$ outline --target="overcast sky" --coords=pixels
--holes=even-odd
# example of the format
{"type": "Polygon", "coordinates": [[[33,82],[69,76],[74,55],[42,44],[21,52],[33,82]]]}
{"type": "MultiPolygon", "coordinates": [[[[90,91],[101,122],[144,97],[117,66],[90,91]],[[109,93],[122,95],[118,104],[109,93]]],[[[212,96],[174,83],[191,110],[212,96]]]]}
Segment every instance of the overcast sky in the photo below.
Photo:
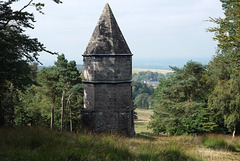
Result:
{"type": "MultiPolygon", "coordinates": [[[[107,0],[63,0],[63,4],[58,5],[50,0],[40,0],[46,3],[44,10],[45,16],[35,12],[36,21],[34,30],[26,32],[31,36],[38,38],[49,50],[64,54],[68,60],[75,60],[78,64],[82,64],[82,57],[92,33],[106,3],[109,3],[121,30],[133,54],[134,64],[147,63],[160,63],[164,61],[168,61],[169,65],[174,65],[178,63],[177,61],[184,61],[188,60],[203,61],[210,60],[215,53],[217,42],[213,41],[214,34],[206,32],[206,28],[215,25],[205,21],[212,17],[223,17],[223,13],[220,0],[107,0]]],[[[40,60],[45,66],[52,65],[56,60],[56,56],[51,56],[45,53],[41,53],[40,60]]],[[[27,0],[22,0],[14,7],[19,8],[28,2],[27,0]]]]}

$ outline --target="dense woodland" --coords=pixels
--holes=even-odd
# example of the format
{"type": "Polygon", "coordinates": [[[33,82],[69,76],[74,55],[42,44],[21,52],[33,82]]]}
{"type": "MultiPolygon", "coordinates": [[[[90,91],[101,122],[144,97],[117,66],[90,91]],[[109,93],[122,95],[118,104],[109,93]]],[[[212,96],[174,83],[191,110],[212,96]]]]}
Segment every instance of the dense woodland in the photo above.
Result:
{"type": "MultiPolygon", "coordinates": [[[[240,3],[232,0],[222,1],[223,9],[226,18],[212,18],[208,21],[215,23],[217,27],[209,28],[208,31],[216,33],[214,39],[218,41],[218,47],[215,55],[208,65],[203,65],[197,62],[189,61],[182,68],[171,67],[175,74],[164,75],[151,72],[144,72],[133,75],[133,99],[135,108],[152,108],[154,112],[149,125],[155,134],[166,133],[170,135],[213,133],[232,133],[233,137],[240,130],[240,17],[240,3]],[[159,81],[159,85],[156,89],[142,82],[146,80],[155,81],[159,81]]],[[[13,11],[11,5],[18,0],[10,0],[8,1],[0,1],[0,83],[0,127],[27,126],[41,126],[61,130],[76,131],[80,129],[80,115],[83,102],[83,94],[82,79],[83,77],[77,68],[75,61],[68,61],[63,54],[59,54],[53,67],[47,67],[37,70],[39,52],[47,52],[50,54],[58,54],[49,50],[36,38],[32,38],[26,35],[25,30],[34,28],[34,15],[24,10],[29,7],[31,2],[18,11],[13,11]]],[[[41,3],[33,4],[40,13],[44,5],[41,3]]],[[[55,0],[56,4],[61,2],[55,0]]]]}

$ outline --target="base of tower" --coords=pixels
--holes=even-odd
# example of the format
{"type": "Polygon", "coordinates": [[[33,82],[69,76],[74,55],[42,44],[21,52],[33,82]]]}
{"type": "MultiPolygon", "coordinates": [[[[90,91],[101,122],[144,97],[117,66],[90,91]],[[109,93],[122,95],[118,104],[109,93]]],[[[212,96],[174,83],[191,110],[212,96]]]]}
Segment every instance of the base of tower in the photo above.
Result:
{"type": "Polygon", "coordinates": [[[133,111],[98,111],[82,109],[82,128],[85,129],[95,132],[116,132],[122,134],[123,134],[129,137],[133,137],[135,136],[133,118],[133,111]]]}

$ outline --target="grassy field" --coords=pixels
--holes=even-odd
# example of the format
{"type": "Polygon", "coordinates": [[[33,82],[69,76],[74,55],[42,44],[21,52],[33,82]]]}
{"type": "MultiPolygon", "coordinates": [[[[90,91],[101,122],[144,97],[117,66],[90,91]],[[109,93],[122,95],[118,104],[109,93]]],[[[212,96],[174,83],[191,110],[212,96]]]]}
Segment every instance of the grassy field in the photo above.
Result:
{"type": "Polygon", "coordinates": [[[152,110],[140,109],[136,109],[135,112],[137,112],[138,119],[136,120],[135,121],[135,132],[138,133],[152,133],[152,130],[147,128],[147,125],[150,120],[150,116],[153,114],[152,110]]]}
{"type": "Polygon", "coordinates": [[[156,72],[164,74],[171,72],[173,72],[171,70],[167,70],[155,69],[145,69],[133,68],[132,71],[133,75],[135,73],[144,72],[151,71],[152,72],[156,72]]]}
{"type": "Polygon", "coordinates": [[[116,134],[98,134],[83,132],[75,133],[51,131],[51,130],[43,128],[37,128],[29,127],[12,129],[12,128],[0,129],[0,161],[83,161],[135,161],[235,161],[240,160],[240,137],[233,138],[227,135],[221,135],[211,134],[200,136],[178,136],[168,137],[164,135],[160,136],[150,135],[151,132],[146,126],[152,111],[148,110],[143,110],[137,109],[138,116],[138,120],[135,121],[137,134],[135,138],[129,138],[116,134]],[[139,127],[138,123],[140,122],[144,122],[139,127]]]}

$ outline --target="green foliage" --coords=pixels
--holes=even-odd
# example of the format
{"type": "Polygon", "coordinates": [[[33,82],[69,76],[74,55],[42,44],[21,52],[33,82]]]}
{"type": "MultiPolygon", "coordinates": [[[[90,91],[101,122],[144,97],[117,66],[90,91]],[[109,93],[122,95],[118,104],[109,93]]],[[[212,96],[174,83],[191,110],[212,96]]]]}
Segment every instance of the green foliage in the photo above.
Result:
{"type": "Polygon", "coordinates": [[[154,133],[168,133],[168,135],[176,135],[196,133],[200,133],[212,131],[216,124],[211,121],[211,111],[207,108],[206,99],[208,85],[205,80],[206,67],[199,63],[190,61],[182,68],[171,67],[173,68],[175,74],[171,77],[166,80],[162,79],[159,84],[154,94],[155,99],[154,112],[149,127],[153,129],[154,133]]]}
{"type": "MultiPolygon", "coordinates": [[[[72,108],[71,97],[74,97],[78,103],[81,103],[82,103],[82,99],[83,93],[81,83],[81,79],[79,71],[77,69],[76,63],[77,62],[73,61],[68,62],[67,58],[66,60],[64,54],[60,54],[62,55],[59,55],[56,62],[55,63],[59,79],[57,83],[57,89],[61,95],[61,130],[63,130],[65,125],[65,127],[67,127],[68,119],[70,120],[70,131],[72,131],[72,123],[73,125],[72,118],[72,108]],[[63,113],[66,112],[66,114],[63,113]],[[68,115],[69,112],[69,117],[68,115]]],[[[79,116],[81,112],[76,112],[79,111],[81,109],[82,105],[80,104],[78,106],[78,110],[75,109],[74,113],[75,111],[79,116]]],[[[76,104],[75,104],[75,108],[76,107],[76,104]]]]}
{"type": "Polygon", "coordinates": [[[47,99],[41,92],[37,86],[32,86],[28,88],[24,91],[25,92],[19,91],[18,92],[19,103],[15,106],[14,107],[14,122],[15,126],[24,126],[28,125],[33,126],[46,126],[48,122],[49,118],[49,109],[47,108],[50,103],[47,99]]]}
{"type": "Polygon", "coordinates": [[[226,1],[222,0],[222,4],[225,16],[225,18],[218,18],[212,19],[209,21],[213,22],[219,26],[213,28],[209,28],[209,31],[215,33],[215,35],[214,39],[218,41],[218,48],[217,55],[216,55],[211,63],[211,68],[212,70],[216,70],[215,74],[222,80],[232,78],[230,77],[240,76],[240,54],[239,56],[240,48],[239,42],[240,38],[240,2],[233,0],[226,1]]]}
{"type": "Polygon", "coordinates": [[[12,3],[16,2],[16,0],[12,0],[5,2],[1,1],[0,4],[1,11],[0,14],[0,55],[1,55],[0,60],[1,67],[0,74],[0,81],[4,83],[4,82],[9,81],[14,84],[14,86],[21,88],[30,83],[31,83],[31,79],[29,79],[30,68],[28,64],[29,62],[33,62],[38,60],[37,58],[39,54],[37,53],[44,51],[50,52],[46,50],[44,46],[35,38],[31,38],[25,34],[25,29],[33,29],[33,22],[35,22],[33,14],[28,13],[21,10],[19,11],[13,11],[11,7],[12,3]]]}
{"type": "Polygon", "coordinates": [[[223,18],[217,18],[209,20],[219,25],[218,27],[214,27],[209,29],[210,32],[215,32],[215,36],[214,39],[218,40],[218,45],[221,50],[229,49],[230,48],[234,50],[238,50],[239,46],[239,34],[240,28],[239,30],[240,20],[240,16],[239,18],[240,12],[239,14],[240,6],[240,2],[239,2],[235,0],[231,0],[227,1],[221,0],[222,1],[222,5],[224,12],[225,17],[223,18]]]}
{"type": "Polygon", "coordinates": [[[9,116],[9,111],[13,111],[10,113],[14,113],[13,106],[14,99],[13,94],[10,98],[9,95],[13,88],[18,88],[22,89],[29,84],[32,84],[33,82],[29,75],[30,75],[31,68],[29,67],[28,63],[36,60],[39,52],[44,51],[43,45],[36,39],[28,36],[24,34],[25,29],[33,28],[32,22],[34,22],[34,18],[32,14],[26,12],[16,11],[12,11],[11,5],[15,0],[6,2],[2,1],[0,3],[0,46],[0,65],[1,63],[0,74],[0,126],[9,125],[9,122],[12,122],[12,118],[5,116],[9,116]]]}
{"type": "Polygon", "coordinates": [[[224,1],[226,0],[221,0],[225,16],[224,18],[218,18],[209,20],[219,26],[209,29],[209,31],[215,33],[214,39],[218,41],[218,48],[217,53],[213,60],[210,62],[209,71],[211,80],[214,84],[214,87],[208,101],[208,106],[218,113],[219,117],[218,120],[224,120],[224,124],[229,129],[227,130],[232,132],[234,137],[237,128],[240,124],[239,98],[240,94],[239,82],[240,78],[240,47],[239,43],[240,33],[240,2],[232,0],[224,1]]]}
{"type": "Polygon", "coordinates": [[[58,93],[57,90],[57,84],[59,77],[57,72],[57,68],[54,66],[52,67],[44,68],[39,71],[37,76],[38,82],[41,86],[41,89],[39,90],[43,90],[41,92],[48,97],[49,101],[53,104],[54,104],[58,93]]]}
{"type": "Polygon", "coordinates": [[[209,103],[208,103],[210,108],[217,109],[222,117],[224,118],[224,122],[226,126],[229,130],[230,131],[235,133],[236,132],[236,128],[240,123],[240,108],[239,110],[240,104],[240,78],[235,78],[237,79],[231,79],[227,81],[219,81],[219,82],[215,87],[214,91],[212,93],[209,98],[209,103]]]}
{"type": "Polygon", "coordinates": [[[148,108],[152,105],[153,101],[152,96],[147,93],[140,93],[142,94],[138,94],[134,101],[134,106],[136,106],[138,108],[148,108]]]}
{"type": "Polygon", "coordinates": [[[58,75],[57,76],[58,80],[56,85],[56,89],[62,92],[63,91],[68,92],[66,91],[70,91],[73,86],[79,83],[81,83],[80,73],[77,69],[76,63],[77,62],[73,61],[68,62],[67,58],[66,60],[64,54],[60,54],[62,55],[59,55],[56,62],[55,61],[55,66],[52,68],[56,68],[51,70],[58,75]]]}
{"type": "MultiPolygon", "coordinates": [[[[44,5],[40,3],[35,4],[30,1],[24,6],[19,10],[14,11],[12,8],[13,4],[19,0],[10,0],[8,1],[0,1],[0,65],[1,63],[0,74],[0,126],[10,126],[9,122],[13,123],[14,104],[18,103],[14,100],[18,100],[16,91],[14,96],[9,97],[9,88],[14,88],[13,92],[14,91],[20,90],[24,90],[27,86],[35,83],[32,77],[32,68],[29,64],[34,62],[38,62],[38,57],[40,52],[45,52],[55,54],[55,53],[48,51],[43,44],[39,42],[37,38],[32,38],[24,33],[29,29],[33,29],[34,27],[33,23],[35,22],[34,15],[24,10],[30,6],[35,6],[38,11],[41,12],[41,10],[44,5]],[[12,111],[10,116],[8,111],[12,111]]],[[[56,4],[61,2],[59,0],[55,0],[56,4]]]]}
{"type": "Polygon", "coordinates": [[[240,103],[240,86],[239,82],[240,70],[240,50],[239,46],[240,30],[240,2],[232,0],[225,1],[221,0],[225,16],[225,18],[211,18],[210,21],[216,23],[218,27],[209,28],[208,31],[216,33],[214,39],[218,41],[218,48],[217,53],[207,68],[201,65],[193,62],[189,62],[181,69],[175,67],[173,68],[175,75],[171,76],[168,80],[161,79],[159,84],[154,94],[155,100],[154,114],[151,121],[150,126],[154,131],[156,133],[164,132],[170,135],[177,135],[187,133],[198,133],[214,131],[215,132],[224,132],[231,131],[234,136],[240,124],[240,113],[239,109],[240,103]]]}
{"type": "Polygon", "coordinates": [[[134,106],[137,108],[149,108],[153,103],[152,94],[153,96],[154,90],[154,89],[151,85],[149,86],[144,83],[138,82],[133,82],[132,85],[132,98],[134,102],[134,106]]]}
{"type": "Polygon", "coordinates": [[[44,107],[46,109],[51,113],[51,117],[50,115],[47,116],[50,121],[50,126],[51,128],[55,127],[59,128],[60,123],[60,129],[70,129],[70,131],[75,130],[80,127],[80,114],[81,108],[83,104],[83,89],[81,80],[80,73],[77,69],[75,61],[69,61],[65,58],[64,54],[60,54],[55,64],[56,66],[41,69],[38,73],[38,81],[41,86],[37,89],[42,95],[43,101],[48,102],[44,107]],[[61,109],[57,108],[61,105],[61,109]]]}
{"type": "Polygon", "coordinates": [[[2,98],[0,101],[0,126],[13,126],[14,120],[14,105],[18,104],[17,94],[16,90],[13,85],[9,82],[8,82],[1,91],[0,96],[1,94],[2,98]]]}
{"type": "Polygon", "coordinates": [[[137,95],[144,93],[149,93],[147,94],[152,95],[154,92],[154,90],[152,86],[149,86],[144,83],[138,82],[133,82],[132,85],[132,94],[133,100],[135,99],[137,95]]]}
{"type": "Polygon", "coordinates": [[[60,108],[59,108],[63,102],[65,108],[63,109],[64,116],[63,118],[65,129],[70,129],[70,131],[77,131],[80,127],[80,116],[81,108],[83,105],[83,88],[79,71],[77,70],[75,61],[67,62],[63,54],[58,57],[64,58],[65,62],[65,68],[61,67],[54,66],[46,68],[43,68],[38,72],[36,64],[31,66],[31,71],[29,76],[35,83],[30,86],[25,87],[25,89],[20,90],[14,87],[13,83],[8,83],[5,90],[5,97],[0,101],[4,108],[4,124],[7,126],[37,126],[46,127],[50,126],[52,128],[60,129],[61,120],[60,116],[62,115],[60,108]],[[65,90],[64,96],[64,100],[61,100],[63,90],[65,90]]]}
{"type": "Polygon", "coordinates": [[[224,132],[231,131],[234,136],[240,124],[240,111],[239,113],[240,97],[239,79],[240,73],[240,50],[239,46],[240,34],[240,2],[232,0],[221,0],[225,16],[224,18],[211,18],[210,21],[218,25],[217,27],[209,28],[208,31],[216,33],[214,39],[218,41],[218,46],[217,53],[208,66],[208,71],[206,71],[206,67],[192,62],[188,62],[183,69],[173,68],[175,75],[171,76],[168,80],[161,79],[159,84],[154,94],[156,105],[155,103],[154,112],[150,125],[156,133],[164,132],[173,135],[187,133],[191,133],[208,132],[212,131],[217,132],[224,132]]]}

